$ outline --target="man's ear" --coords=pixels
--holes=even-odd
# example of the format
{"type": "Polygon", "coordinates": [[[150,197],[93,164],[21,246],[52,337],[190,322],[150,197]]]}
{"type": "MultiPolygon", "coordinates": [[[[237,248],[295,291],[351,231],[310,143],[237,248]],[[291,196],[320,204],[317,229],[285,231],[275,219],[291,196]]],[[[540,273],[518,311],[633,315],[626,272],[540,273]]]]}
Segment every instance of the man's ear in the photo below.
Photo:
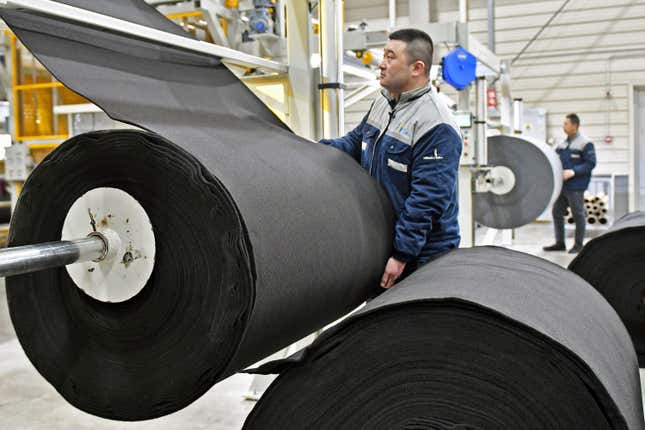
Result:
{"type": "Polygon", "coordinates": [[[413,64],[413,74],[416,76],[420,76],[424,74],[425,74],[425,64],[424,62],[420,60],[416,60],[413,64]]]}

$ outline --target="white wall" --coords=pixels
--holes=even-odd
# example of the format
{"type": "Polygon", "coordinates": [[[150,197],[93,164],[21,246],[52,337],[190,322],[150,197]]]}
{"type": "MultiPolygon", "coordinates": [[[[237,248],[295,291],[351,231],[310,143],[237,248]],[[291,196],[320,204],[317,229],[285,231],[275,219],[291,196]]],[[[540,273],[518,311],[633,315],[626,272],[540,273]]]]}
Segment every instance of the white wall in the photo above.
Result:
{"type": "MultiPolygon", "coordinates": [[[[595,141],[599,162],[595,174],[628,174],[631,154],[628,84],[645,85],[645,0],[571,0],[565,9],[512,67],[513,96],[523,98],[527,106],[547,108],[548,136],[557,139],[563,138],[561,123],[568,112],[578,112],[582,122],[581,131],[595,141]],[[613,143],[607,144],[603,141],[608,135],[613,137],[613,143]]],[[[534,1],[496,0],[496,53],[503,58],[513,58],[529,40],[562,4],[564,0],[534,1]]],[[[345,0],[345,22],[367,19],[372,29],[383,28],[387,20],[387,1],[345,0]]],[[[472,33],[483,43],[487,43],[487,13],[485,1],[471,1],[468,15],[472,33]]],[[[458,18],[457,1],[438,0],[431,9],[432,20],[441,22],[454,21],[458,18]]],[[[346,114],[346,129],[357,123],[369,105],[369,100],[352,106],[346,114]]],[[[397,1],[398,25],[407,23],[407,1],[397,1]]]]}

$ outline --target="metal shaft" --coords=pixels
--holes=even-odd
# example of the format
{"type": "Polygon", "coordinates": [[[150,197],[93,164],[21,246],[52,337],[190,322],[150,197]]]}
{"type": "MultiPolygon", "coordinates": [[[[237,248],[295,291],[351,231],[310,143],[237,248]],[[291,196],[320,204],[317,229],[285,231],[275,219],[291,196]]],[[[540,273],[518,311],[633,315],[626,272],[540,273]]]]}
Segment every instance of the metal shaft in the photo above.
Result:
{"type": "Polygon", "coordinates": [[[8,248],[0,250],[0,277],[4,277],[33,272],[49,268],[58,267],[74,263],[102,259],[106,253],[106,242],[98,236],[90,236],[85,238],[76,240],[52,242],[8,248]]]}

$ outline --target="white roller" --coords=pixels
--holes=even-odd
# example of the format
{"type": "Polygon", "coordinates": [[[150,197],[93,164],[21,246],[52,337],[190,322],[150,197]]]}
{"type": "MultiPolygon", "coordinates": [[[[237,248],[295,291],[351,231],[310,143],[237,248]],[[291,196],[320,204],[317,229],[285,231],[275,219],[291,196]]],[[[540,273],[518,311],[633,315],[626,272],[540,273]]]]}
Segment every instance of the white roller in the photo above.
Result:
{"type": "Polygon", "coordinates": [[[155,257],[155,239],[152,225],[144,209],[134,198],[124,191],[114,188],[96,188],[89,191],[75,201],[66,216],[61,235],[61,240],[69,240],[86,236],[94,231],[100,233],[108,242],[108,254],[100,261],[78,263],[66,266],[68,273],[77,286],[93,298],[105,302],[120,302],[128,300],[140,292],[147,282],[153,270],[155,257]]]}

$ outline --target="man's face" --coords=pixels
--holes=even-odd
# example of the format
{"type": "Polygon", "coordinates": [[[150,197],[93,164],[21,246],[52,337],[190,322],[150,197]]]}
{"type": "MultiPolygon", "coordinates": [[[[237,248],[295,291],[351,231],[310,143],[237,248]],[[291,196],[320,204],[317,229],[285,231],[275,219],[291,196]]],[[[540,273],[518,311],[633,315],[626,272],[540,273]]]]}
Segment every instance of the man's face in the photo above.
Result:
{"type": "Polygon", "coordinates": [[[379,64],[380,72],[380,84],[385,88],[391,92],[399,92],[408,85],[412,77],[413,66],[408,64],[408,60],[406,50],[407,43],[399,40],[388,40],[384,50],[383,61],[379,64]]]}
{"type": "Polygon", "coordinates": [[[563,125],[563,129],[565,133],[569,136],[571,136],[578,132],[578,126],[572,123],[569,118],[565,118],[563,125]]]}

